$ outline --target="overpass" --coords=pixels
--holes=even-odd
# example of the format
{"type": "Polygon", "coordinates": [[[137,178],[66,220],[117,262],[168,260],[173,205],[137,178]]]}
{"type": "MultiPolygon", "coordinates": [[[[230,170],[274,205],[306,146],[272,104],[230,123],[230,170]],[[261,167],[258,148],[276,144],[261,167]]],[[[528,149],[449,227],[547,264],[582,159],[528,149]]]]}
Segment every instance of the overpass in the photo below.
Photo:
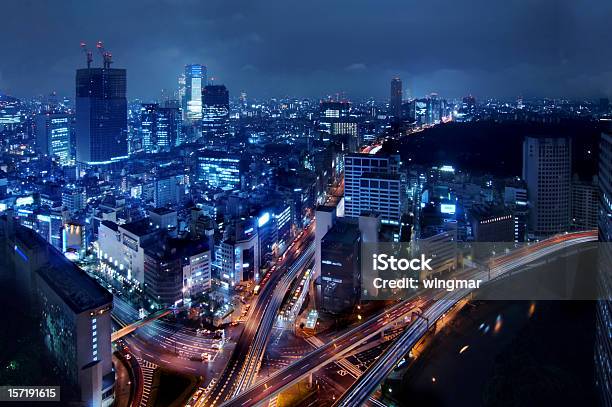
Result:
{"type": "Polygon", "coordinates": [[[123,327],[116,331],[111,333],[111,342],[114,342],[133,332],[137,329],[154,321],[164,317],[172,312],[171,310],[167,309],[162,309],[150,315],[143,319],[130,324],[123,327]]]}
{"type": "MultiPolygon", "coordinates": [[[[221,405],[225,407],[230,406],[240,407],[261,405],[274,396],[328,364],[340,359],[354,348],[383,331],[394,322],[400,319],[409,317],[416,306],[425,309],[423,317],[412,322],[409,329],[401,335],[385,354],[390,356],[382,357],[362,375],[355,385],[338,401],[339,405],[348,406],[362,405],[384,377],[382,372],[387,373],[409,350],[423,335],[429,329],[429,324],[441,317],[472,290],[466,289],[438,295],[426,295],[413,299],[403,301],[335,339],[267,378],[258,382],[252,387],[221,405]],[[397,354],[402,356],[396,360],[397,354]],[[372,368],[383,365],[376,369],[372,368]]],[[[598,240],[596,231],[589,231],[561,235],[536,243],[492,260],[488,270],[477,270],[471,273],[471,278],[477,278],[486,281],[491,281],[500,277],[513,270],[570,246],[598,240]]]]}
{"type": "Polygon", "coordinates": [[[194,405],[199,406],[208,405],[213,406],[233,396],[251,385],[254,380],[262,358],[277,315],[290,284],[300,271],[309,265],[314,257],[314,245],[312,240],[314,221],[299,241],[292,245],[279,266],[277,271],[273,272],[261,291],[246,320],[246,324],[227,365],[212,390],[207,394],[202,394],[194,405]],[[292,264],[287,268],[285,264],[292,264]]]}
{"type": "MultiPolygon", "coordinates": [[[[473,290],[465,289],[450,294],[430,307],[423,313],[423,317],[414,322],[410,326],[357,380],[334,405],[338,407],[349,407],[363,404],[370,396],[389,373],[423,336],[429,329],[429,325],[435,322],[459,302],[467,296],[473,290]]],[[[513,270],[570,246],[597,241],[597,231],[588,231],[556,236],[531,246],[524,247],[506,256],[492,259],[490,269],[476,272],[473,278],[479,278],[487,283],[506,276],[513,270]]]]}

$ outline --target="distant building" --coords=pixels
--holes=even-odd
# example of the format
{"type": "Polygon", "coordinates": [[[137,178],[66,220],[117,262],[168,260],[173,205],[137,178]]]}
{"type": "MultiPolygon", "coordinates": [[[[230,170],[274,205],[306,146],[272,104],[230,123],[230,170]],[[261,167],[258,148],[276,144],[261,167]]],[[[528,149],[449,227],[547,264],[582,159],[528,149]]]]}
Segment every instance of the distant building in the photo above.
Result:
{"type": "Polygon", "coordinates": [[[241,182],[241,168],[240,157],[232,154],[222,152],[205,150],[198,153],[197,160],[197,172],[198,180],[208,186],[213,188],[230,189],[239,189],[241,182]]]}
{"type": "Polygon", "coordinates": [[[155,103],[153,104],[143,104],[140,112],[141,118],[141,132],[143,149],[148,152],[164,151],[175,145],[179,142],[181,129],[180,112],[178,108],[172,107],[162,107],[155,103]]]}
{"type": "Polygon", "coordinates": [[[514,218],[511,211],[502,207],[482,206],[474,206],[469,214],[471,221],[473,236],[476,242],[515,242],[515,232],[514,228],[515,224],[514,218]]]}
{"type": "Polygon", "coordinates": [[[581,181],[578,177],[574,177],[571,188],[572,198],[571,204],[572,216],[571,224],[573,230],[589,230],[596,229],[598,224],[599,196],[599,190],[597,176],[591,182],[581,181]]]}
{"type": "Polygon", "coordinates": [[[390,116],[391,116],[398,120],[401,119],[402,105],[402,82],[400,78],[396,77],[391,80],[390,94],[389,109],[390,116]]]}
{"type": "Polygon", "coordinates": [[[527,189],[521,185],[516,187],[510,186],[506,186],[504,190],[504,203],[512,212],[514,220],[514,242],[524,242],[527,238],[527,228],[528,212],[529,210],[527,189]]]}
{"type": "Polygon", "coordinates": [[[163,176],[156,179],[152,182],[153,186],[153,202],[156,207],[164,207],[170,205],[176,205],[180,203],[185,193],[184,185],[181,183],[180,176],[174,176],[163,176]]]}
{"type": "Polygon", "coordinates": [[[85,190],[81,188],[65,188],[62,192],[62,204],[69,212],[73,214],[79,211],[84,209],[86,205],[86,197],[85,190]]]}
{"type": "Polygon", "coordinates": [[[191,122],[195,121],[199,122],[202,118],[202,88],[207,84],[207,76],[206,67],[200,64],[185,65],[184,82],[185,80],[184,91],[184,95],[182,100],[183,116],[184,120],[191,122]]]}
{"type": "Polygon", "coordinates": [[[530,206],[529,217],[529,230],[534,237],[541,238],[570,230],[571,208],[571,144],[569,138],[526,137],[523,146],[523,178],[527,185],[530,206]]]}
{"type": "Polygon", "coordinates": [[[58,114],[44,113],[46,114],[39,114],[36,118],[36,141],[38,150],[44,154],[56,158],[61,166],[73,164],[74,159],[72,155],[71,143],[72,115],[56,113],[58,114]]]}
{"type": "Polygon", "coordinates": [[[155,227],[167,232],[170,234],[176,234],[178,225],[177,212],[163,207],[148,210],[148,215],[151,222],[155,227]]]}
{"type": "Polygon", "coordinates": [[[128,152],[127,139],[127,110],[126,87],[126,69],[104,68],[90,68],[78,69],[76,75],[76,162],[87,164],[97,164],[110,162],[127,156],[128,152]]]}
{"type": "Polygon", "coordinates": [[[207,140],[216,139],[220,139],[226,142],[229,135],[229,93],[227,89],[224,85],[206,85],[202,91],[202,134],[207,140]]]}
{"type": "Polygon", "coordinates": [[[380,212],[383,218],[383,223],[399,224],[401,216],[401,182],[398,174],[399,158],[394,156],[390,156],[363,154],[347,154],[345,158],[345,217],[357,218],[363,212],[380,212]]]}
{"type": "Polygon", "coordinates": [[[319,111],[319,123],[321,127],[321,130],[329,134],[333,134],[333,127],[334,123],[346,122],[348,121],[351,109],[351,104],[347,101],[336,101],[326,100],[320,102],[319,111]]]}

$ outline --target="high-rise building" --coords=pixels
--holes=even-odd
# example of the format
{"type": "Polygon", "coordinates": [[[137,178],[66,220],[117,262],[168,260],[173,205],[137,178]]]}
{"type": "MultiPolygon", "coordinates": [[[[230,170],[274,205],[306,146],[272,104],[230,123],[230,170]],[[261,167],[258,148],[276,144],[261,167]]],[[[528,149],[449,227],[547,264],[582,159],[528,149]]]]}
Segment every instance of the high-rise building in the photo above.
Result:
{"type": "Polygon", "coordinates": [[[316,307],[325,312],[336,314],[343,313],[351,310],[360,297],[361,275],[360,262],[361,236],[358,224],[345,220],[338,220],[325,235],[321,241],[320,288],[320,294],[316,307]]]}
{"type": "Polygon", "coordinates": [[[204,137],[208,139],[215,138],[225,140],[229,133],[229,93],[227,89],[224,85],[207,85],[202,91],[202,132],[204,137]]]}
{"type": "Polygon", "coordinates": [[[571,217],[571,141],[567,138],[556,138],[531,136],[525,138],[523,146],[523,178],[527,184],[528,196],[530,204],[529,221],[529,228],[530,234],[537,238],[544,237],[569,230],[571,217]]]}
{"type": "Polygon", "coordinates": [[[600,244],[599,257],[599,274],[600,300],[597,304],[596,323],[595,366],[596,376],[595,374],[596,385],[599,390],[603,407],[612,406],[612,300],[612,276],[610,268],[612,261],[612,251],[610,247],[612,240],[612,121],[605,121],[607,128],[601,135],[598,183],[600,191],[599,198],[598,228],[599,240],[606,243],[600,244]]]}
{"type": "Polygon", "coordinates": [[[396,77],[391,80],[390,93],[390,98],[389,109],[390,115],[396,119],[401,119],[402,99],[402,80],[398,77],[396,77]]]}
{"type": "Polygon", "coordinates": [[[185,66],[184,81],[185,81],[184,96],[182,102],[184,119],[191,122],[196,121],[200,121],[202,118],[202,90],[207,82],[207,76],[206,67],[200,64],[191,64],[185,66]]]}
{"type": "Polygon", "coordinates": [[[142,146],[146,152],[154,152],[166,150],[178,143],[181,125],[179,109],[174,107],[162,107],[156,103],[151,104],[143,104],[141,108],[141,124],[142,146]]]}
{"type": "Polygon", "coordinates": [[[87,164],[100,164],[126,157],[128,153],[127,132],[126,69],[109,68],[107,64],[105,68],[88,68],[78,69],[76,73],[76,156],[77,162],[87,164]]]}
{"type": "MultiPolygon", "coordinates": [[[[14,286],[7,289],[15,291],[17,299],[30,309],[29,315],[35,322],[30,337],[40,338],[45,353],[36,357],[44,357],[56,367],[52,376],[47,378],[61,386],[61,404],[108,407],[114,404],[115,373],[112,361],[110,312],[113,304],[113,296],[61,253],[46,242],[34,231],[17,224],[10,213],[0,219],[0,235],[2,264],[0,275],[4,281],[13,281],[14,286]]],[[[24,320],[22,333],[28,322],[24,320]]]]}
{"type": "Polygon", "coordinates": [[[315,242],[315,264],[313,274],[313,281],[317,279],[320,275],[321,263],[321,249],[322,251],[321,243],[324,237],[334,224],[336,217],[336,206],[318,206],[316,209],[315,242]]]}
{"type": "Polygon", "coordinates": [[[36,121],[36,135],[37,149],[41,152],[57,159],[61,166],[73,164],[73,158],[71,148],[71,115],[60,113],[45,113],[37,116],[36,121]]]}
{"type": "Polygon", "coordinates": [[[580,180],[577,176],[573,178],[571,190],[572,196],[571,208],[572,214],[571,226],[575,230],[589,230],[597,228],[598,222],[599,196],[599,191],[597,177],[593,177],[592,182],[580,180]]]}
{"type": "Polygon", "coordinates": [[[395,156],[374,155],[366,154],[350,154],[345,156],[345,216],[357,218],[364,212],[373,212],[381,214],[383,223],[398,224],[401,217],[401,184],[398,172],[399,158],[395,156]]]}

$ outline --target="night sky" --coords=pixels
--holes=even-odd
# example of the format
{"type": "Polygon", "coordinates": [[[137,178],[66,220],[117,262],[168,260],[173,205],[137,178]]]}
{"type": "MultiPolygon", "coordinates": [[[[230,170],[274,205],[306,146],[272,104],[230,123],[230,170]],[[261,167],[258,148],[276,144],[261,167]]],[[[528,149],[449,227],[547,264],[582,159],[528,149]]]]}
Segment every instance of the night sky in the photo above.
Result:
{"type": "MultiPolygon", "coordinates": [[[[128,98],[158,98],[162,88],[174,90],[177,86],[177,77],[185,63],[203,63],[216,81],[227,85],[233,98],[243,89],[251,97],[289,96],[319,97],[343,92],[349,98],[375,97],[381,99],[388,98],[390,77],[401,75],[407,95],[420,96],[434,91],[445,97],[455,97],[471,93],[479,97],[549,96],[586,97],[612,96],[612,0],[419,0],[312,0],[304,1],[282,0],[123,0],[119,1],[87,0],[1,0],[0,8],[0,91],[20,97],[33,96],[56,90],[61,95],[74,95],[74,70],[85,65],[85,58],[79,48],[81,39],[94,47],[96,40],[103,40],[113,55],[114,66],[128,69],[128,98]]],[[[95,55],[95,64],[100,65],[100,57],[95,55]]]]}

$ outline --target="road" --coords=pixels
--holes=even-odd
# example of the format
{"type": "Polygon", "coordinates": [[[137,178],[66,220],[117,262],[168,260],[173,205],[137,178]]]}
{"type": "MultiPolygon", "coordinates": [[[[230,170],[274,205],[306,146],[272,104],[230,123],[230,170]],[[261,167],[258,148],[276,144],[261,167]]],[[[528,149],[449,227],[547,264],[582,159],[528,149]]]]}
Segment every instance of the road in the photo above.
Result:
{"type": "Polygon", "coordinates": [[[272,375],[231,400],[226,402],[221,406],[251,406],[260,404],[289,386],[306,377],[316,370],[326,365],[342,358],[361,344],[379,334],[391,324],[403,318],[409,318],[412,312],[425,305],[422,299],[418,298],[402,302],[393,306],[389,309],[381,312],[374,317],[309,353],[299,360],[272,375]]]}
{"type": "MultiPolygon", "coordinates": [[[[260,381],[254,386],[230,400],[222,404],[223,407],[230,406],[249,407],[262,404],[268,399],[319,369],[337,360],[360,344],[382,331],[394,321],[410,316],[412,310],[417,306],[426,309],[424,316],[430,319],[430,323],[442,315],[469,292],[469,290],[442,293],[436,292],[433,298],[423,297],[417,300],[413,299],[403,301],[384,312],[375,316],[354,329],[306,355],[301,359],[265,379],[260,381]]],[[[493,260],[491,270],[477,270],[473,277],[485,280],[491,275],[491,279],[497,278],[512,270],[573,244],[578,244],[596,240],[597,234],[593,231],[579,233],[560,235],[544,241],[519,249],[519,253],[511,253],[505,256],[501,256],[493,260]]],[[[412,321],[408,332],[412,333],[410,341],[423,332],[420,327],[424,325],[427,330],[427,322],[420,318],[412,321]]],[[[366,401],[370,393],[368,389],[359,392],[360,398],[367,392],[366,401]]],[[[361,404],[344,404],[352,406],[361,404]]]]}
{"type": "Polygon", "coordinates": [[[208,405],[213,406],[233,396],[236,390],[250,384],[254,378],[277,314],[290,283],[300,270],[308,264],[314,255],[313,242],[314,221],[313,221],[301,236],[295,240],[281,260],[274,272],[262,279],[265,283],[247,316],[244,330],[237,343],[226,367],[210,392],[202,395],[197,401],[196,406],[208,405]]]}
{"type": "MultiPolygon", "coordinates": [[[[412,323],[408,328],[349,389],[334,405],[340,407],[349,407],[363,404],[375,390],[388,374],[421,338],[427,331],[429,327],[472,291],[470,288],[449,293],[441,300],[435,302],[423,312],[423,317],[412,323]]],[[[492,260],[490,270],[476,270],[470,278],[481,279],[486,283],[504,276],[509,272],[570,246],[598,240],[596,231],[588,231],[556,236],[550,239],[519,249],[514,253],[492,260]]]]}

